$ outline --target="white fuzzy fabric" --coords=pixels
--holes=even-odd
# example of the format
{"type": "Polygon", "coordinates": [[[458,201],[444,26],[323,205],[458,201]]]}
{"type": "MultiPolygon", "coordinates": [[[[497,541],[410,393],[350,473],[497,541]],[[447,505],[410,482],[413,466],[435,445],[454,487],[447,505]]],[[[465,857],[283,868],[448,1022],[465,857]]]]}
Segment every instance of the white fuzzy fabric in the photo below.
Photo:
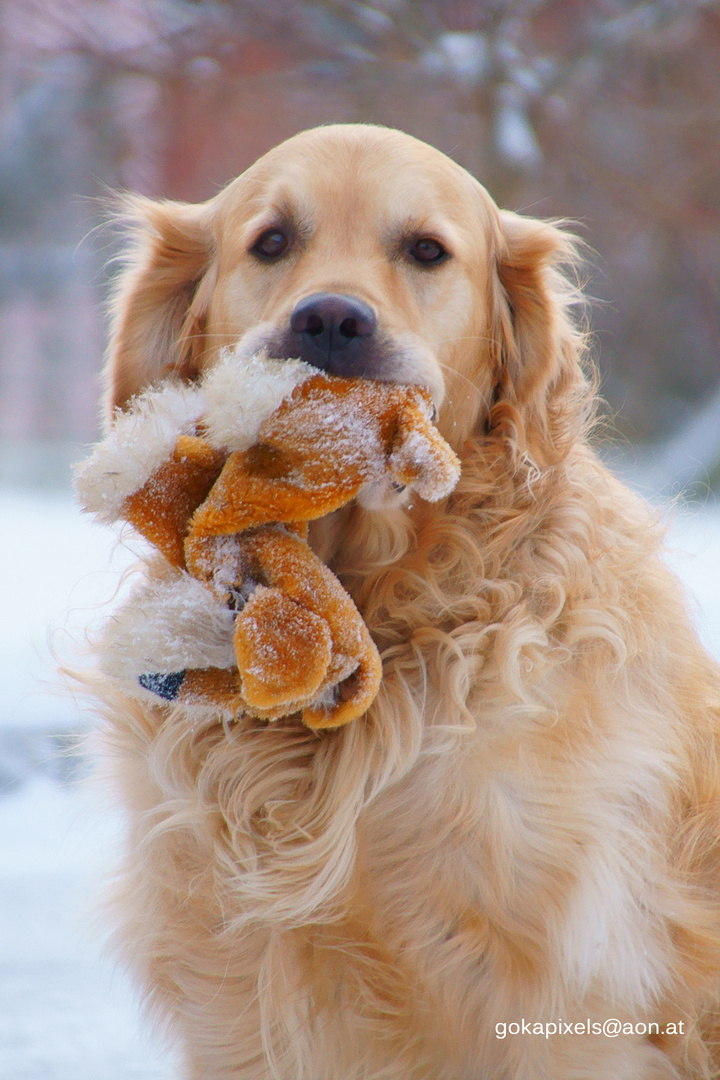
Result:
{"type": "Polygon", "coordinates": [[[175,578],[145,581],[132,591],[128,599],[108,621],[99,644],[100,666],[105,673],[117,678],[129,679],[134,687],[139,676],[145,674],[166,674],[190,668],[233,668],[236,664],[233,636],[234,621],[232,612],[218,601],[207,587],[183,572],[175,578]]]}
{"type": "Polygon", "coordinates": [[[299,360],[278,360],[269,358],[262,353],[248,357],[230,349],[224,349],[220,355],[218,363],[211,368],[203,380],[202,389],[205,400],[204,420],[209,441],[217,448],[235,451],[248,449],[256,442],[263,425],[295,388],[318,372],[313,367],[299,360]]]}
{"type": "Polygon", "coordinates": [[[118,414],[108,435],[95,446],[90,457],[75,467],[74,484],[77,495],[85,509],[95,512],[101,521],[110,522],[118,519],[123,504],[128,497],[140,489],[161,464],[169,458],[180,434],[191,434],[204,409],[203,396],[197,388],[174,384],[166,384],[158,389],[145,392],[137,397],[126,412],[118,414]]]}

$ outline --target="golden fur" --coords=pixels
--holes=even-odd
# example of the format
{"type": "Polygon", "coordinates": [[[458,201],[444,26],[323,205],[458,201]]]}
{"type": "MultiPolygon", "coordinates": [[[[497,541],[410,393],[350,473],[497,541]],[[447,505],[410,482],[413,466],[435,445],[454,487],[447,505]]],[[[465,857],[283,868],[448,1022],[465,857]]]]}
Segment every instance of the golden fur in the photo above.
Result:
{"type": "Polygon", "coordinates": [[[460,484],[445,504],[409,503],[372,510],[355,503],[319,523],[312,542],[357,602],[383,658],[381,692],[365,718],[337,731],[316,733],[293,721],[190,724],[181,709],[145,707],[105,691],[108,763],[128,819],[128,840],[114,901],[118,948],[183,1053],[185,1077],[201,1080],[641,1080],[714,1076],[720,972],[720,895],[718,885],[720,672],[696,640],[681,589],[659,558],[662,534],[651,511],[607,472],[585,441],[593,395],[582,370],[583,337],[569,314],[575,297],[562,269],[575,258],[572,241],[555,226],[499,211],[481,185],[443,155],[398,131],[338,125],[304,133],[281,145],[203,206],[129,199],[137,239],[117,294],[108,368],[108,401],[114,405],[171,372],[192,379],[228,344],[261,345],[303,296],[322,291],[351,292],[373,307],[389,344],[386,380],[427,384],[440,411],[440,429],[463,460],[460,484]],[[610,1019],[682,1024],[683,1035],[496,1037],[498,1023],[610,1019]],[[299,239],[290,256],[268,267],[251,255],[256,236],[279,220],[292,220],[299,239]],[[434,269],[411,264],[405,239],[426,236],[444,242],[452,257],[434,269]]]}

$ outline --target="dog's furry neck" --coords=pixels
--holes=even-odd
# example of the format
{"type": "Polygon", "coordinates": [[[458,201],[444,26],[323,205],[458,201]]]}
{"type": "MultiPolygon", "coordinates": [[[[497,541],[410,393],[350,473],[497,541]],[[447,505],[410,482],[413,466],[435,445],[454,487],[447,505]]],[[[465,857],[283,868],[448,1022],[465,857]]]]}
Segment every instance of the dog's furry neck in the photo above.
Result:
{"type": "MultiPolygon", "coordinates": [[[[468,441],[462,453],[463,471],[454,493],[444,503],[433,505],[417,500],[392,511],[367,511],[355,504],[317,525],[312,544],[335,571],[352,594],[375,634],[384,635],[383,605],[376,598],[387,587],[393,592],[393,608],[397,608],[398,588],[405,588],[407,604],[412,600],[408,580],[415,582],[415,594],[424,596],[423,613],[417,625],[452,621],[453,600],[465,598],[479,578],[486,583],[502,576],[507,560],[547,512],[549,487],[558,498],[558,475],[564,467],[553,467],[551,486],[549,472],[542,472],[527,455],[518,460],[511,449],[494,439],[477,437],[468,441]],[[455,544],[456,537],[462,541],[458,549],[455,544]]],[[[460,622],[468,616],[464,609],[456,614],[460,622]]]]}

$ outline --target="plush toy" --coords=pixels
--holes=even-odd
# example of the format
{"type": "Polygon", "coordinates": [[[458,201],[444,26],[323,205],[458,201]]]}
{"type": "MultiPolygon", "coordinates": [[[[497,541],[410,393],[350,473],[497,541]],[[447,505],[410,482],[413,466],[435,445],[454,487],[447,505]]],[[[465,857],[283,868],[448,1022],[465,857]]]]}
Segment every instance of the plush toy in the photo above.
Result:
{"type": "Polygon", "coordinates": [[[371,508],[408,486],[428,501],[444,498],[460,476],[458,459],[433,426],[431,398],[423,388],[328,376],[301,362],[240,357],[228,349],[198,387],[170,384],[138,395],[76,474],[76,488],[85,506],[104,521],[129,521],[166,559],[164,564],[143,580],[107,627],[102,648],[105,672],[121,679],[132,692],[235,717],[244,713],[270,720],[298,713],[309,727],[337,727],[365,713],[377,693],[382,672],[378,652],[352,599],[307,544],[307,523],[335,511],[357,497],[371,508]]]}

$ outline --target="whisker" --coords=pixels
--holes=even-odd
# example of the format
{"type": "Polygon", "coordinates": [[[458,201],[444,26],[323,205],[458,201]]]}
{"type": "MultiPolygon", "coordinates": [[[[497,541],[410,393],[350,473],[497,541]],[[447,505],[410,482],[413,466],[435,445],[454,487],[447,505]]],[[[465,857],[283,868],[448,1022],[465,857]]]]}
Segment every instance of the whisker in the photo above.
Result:
{"type": "Polygon", "coordinates": [[[482,392],[470,378],[448,364],[438,361],[440,367],[461,380],[465,383],[480,397],[483,397],[482,392]]]}

